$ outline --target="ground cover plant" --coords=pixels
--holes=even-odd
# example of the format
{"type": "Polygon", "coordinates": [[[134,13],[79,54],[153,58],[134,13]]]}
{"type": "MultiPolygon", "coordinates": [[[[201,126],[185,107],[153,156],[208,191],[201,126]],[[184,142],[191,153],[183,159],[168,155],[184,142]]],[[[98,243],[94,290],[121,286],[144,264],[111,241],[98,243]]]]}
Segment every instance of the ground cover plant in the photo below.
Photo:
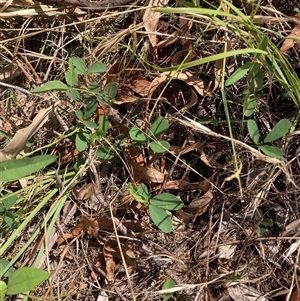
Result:
{"type": "Polygon", "coordinates": [[[299,182],[300,32],[299,1],[181,1],[150,1],[146,4],[138,1],[55,1],[0,1],[1,62],[0,80],[0,300],[209,300],[281,300],[294,301],[299,299],[299,231],[300,227],[299,182]]]}

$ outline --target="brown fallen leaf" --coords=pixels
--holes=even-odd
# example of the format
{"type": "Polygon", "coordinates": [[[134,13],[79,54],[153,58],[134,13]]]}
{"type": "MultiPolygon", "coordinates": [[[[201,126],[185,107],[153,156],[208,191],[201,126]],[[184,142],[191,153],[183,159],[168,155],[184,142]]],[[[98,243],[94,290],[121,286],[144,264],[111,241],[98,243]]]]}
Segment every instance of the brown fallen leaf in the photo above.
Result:
{"type": "MultiPolygon", "coordinates": [[[[122,258],[117,242],[113,240],[108,240],[105,244],[103,251],[104,258],[106,266],[106,278],[111,284],[114,280],[114,275],[116,263],[115,264],[116,260],[121,261],[122,261],[122,258]]],[[[131,274],[136,263],[135,256],[135,255],[132,250],[130,245],[122,245],[122,251],[125,261],[126,267],[130,275],[130,272],[131,274]]]]}
{"type": "Polygon", "coordinates": [[[200,193],[200,191],[203,193],[207,192],[211,186],[210,182],[209,181],[205,181],[193,183],[183,180],[171,180],[173,181],[169,181],[164,184],[163,189],[185,190],[198,190],[200,193]]]}
{"type": "Polygon", "coordinates": [[[151,83],[150,81],[144,78],[137,78],[139,79],[134,79],[127,84],[127,86],[131,89],[136,93],[143,97],[147,96],[149,91],[149,87],[150,87],[151,83]]]}
{"type": "MultiPolygon", "coordinates": [[[[115,251],[112,245],[112,241],[108,241],[105,245],[103,251],[104,258],[105,262],[106,272],[106,278],[109,283],[113,283],[114,281],[114,273],[116,264],[114,260],[113,254],[115,251]]],[[[115,246],[115,243],[114,244],[115,246]]]]}
{"type": "Polygon", "coordinates": [[[196,217],[201,215],[205,213],[207,210],[213,197],[213,195],[211,191],[211,189],[210,189],[200,197],[194,199],[188,206],[184,206],[183,208],[175,212],[176,217],[180,219],[183,223],[188,224],[193,221],[196,217]]]}
{"type": "Polygon", "coordinates": [[[144,27],[148,35],[149,39],[150,42],[153,47],[156,47],[157,43],[156,36],[155,32],[156,32],[157,27],[161,14],[160,12],[155,12],[152,7],[159,7],[166,6],[169,1],[170,0],[150,0],[149,2],[149,6],[152,6],[146,9],[144,13],[143,18],[144,27]]]}
{"type": "Polygon", "coordinates": [[[179,72],[175,71],[169,71],[161,73],[161,74],[152,81],[149,91],[148,97],[151,98],[152,95],[157,88],[164,82],[171,79],[176,80],[181,80],[185,82],[187,84],[195,89],[199,94],[203,96],[205,92],[206,88],[206,85],[203,80],[202,80],[197,76],[191,72],[186,70],[183,70],[179,72]]]}
{"type": "Polygon", "coordinates": [[[296,289],[291,296],[289,301],[300,301],[300,292],[298,288],[296,288],[296,289]]]}
{"type": "Polygon", "coordinates": [[[201,215],[207,210],[210,203],[213,198],[213,195],[210,188],[206,193],[199,197],[192,200],[192,201],[188,206],[184,207],[184,211],[187,213],[192,214],[195,216],[197,216],[201,215]]]}
{"type": "Polygon", "coordinates": [[[99,229],[99,224],[98,219],[85,216],[83,216],[81,220],[77,223],[75,227],[74,227],[67,233],[60,237],[57,241],[57,252],[60,253],[62,252],[59,248],[60,245],[67,240],[70,239],[78,237],[85,233],[93,237],[96,237],[98,233],[99,229]]]}
{"type": "Polygon", "coordinates": [[[91,183],[88,184],[83,186],[78,193],[77,198],[78,201],[83,201],[88,199],[93,195],[95,191],[94,189],[94,185],[91,183]]]}
{"type": "Polygon", "coordinates": [[[153,168],[149,167],[145,167],[138,164],[134,161],[129,158],[126,158],[126,161],[131,171],[133,178],[133,180],[137,183],[142,181],[146,181],[154,183],[163,183],[165,177],[167,175],[153,168]]]}
{"type": "Polygon", "coordinates": [[[182,47],[183,50],[189,50],[192,48],[193,42],[192,35],[190,29],[192,28],[193,22],[188,15],[181,14],[179,17],[180,30],[181,30],[180,34],[182,47]]]}
{"type": "Polygon", "coordinates": [[[299,24],[295,26],[291,32],[287,37],[282,45],[280,49],[281,52],[284,53],[293,47],[295,43],[300,43],[300,39],[294,39],[291,37],[295,36],[299,38],[300,38],[300,24],[299,24]]]}
{"type": "Polygon", "coordinates": [[[124,151],[125,159],[129,168],[134,182],[138,183],[142,181],[146,181],[154,183],[162,183],[164,180],[166,175],[163,173],[153,168],[144,166],[144,160],[142,154],[138,154],[136,150],[131,146],[125,146],[124,151]]]}
{"type": "Polygon", "coordinates": [[[33,120],[31,124],[27,127],[23,129],[18,130],[9,144],[0,151],[0,162],[4,161],[10,158],[15,158],[21,151],[25,149],[26,145],[26,144],[29,140],[48,120],[54,109],[54,106],[50,106],[49,108],[40,110],[39,112],[33,120]]]}

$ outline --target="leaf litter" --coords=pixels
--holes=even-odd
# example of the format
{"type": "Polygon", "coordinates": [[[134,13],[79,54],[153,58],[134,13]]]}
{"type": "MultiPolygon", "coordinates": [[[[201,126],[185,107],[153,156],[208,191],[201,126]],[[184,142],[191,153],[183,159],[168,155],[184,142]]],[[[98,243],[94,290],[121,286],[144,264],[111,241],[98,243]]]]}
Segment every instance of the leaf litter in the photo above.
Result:
{"type": "MultiPolygon", "coordinates": [[[[108,139],[111,144],[121,135],[128,135],[132,125],[138,125],[141,120],[147,127],[158,115],[167,117],[171,129],[165,136],[171,144],[170,150],[163,155],[152,154],[147,145],[141,148],[130,145],[131,141],[128,136],[120,156],[125,166],[110,162],[108,176],[97,180],[89,173],[84,174],[76,188],[71,189],[70,197],[73,204],[72,214],[75,218],[62,228],[64,232],[56,241],[56,254],[49,268],[53,270],[58,261],[63,262],[63,275],[56,274],[51,285],[61,285],[57,292],[77,294],[80,300],[88,296],[94,300],[101,296],[90,292],[95,286],[100,292],[106,290],[118,299],[153,300],[153,292],[160,291],[166,279],[173,279],[176,285],[174,289],[174,300],[214,300],[277,300],[274,292],[289,286],[294,275],[292,271],[297,265],[297,225],[291,231],[288,226],[298,219],[299,208],[288,200],[294,191],[291,170],[298,171],[290,156],[291,166],[287,167],[286,159],[275,159],[264,155],[248,142],[245,134],[242,139],[230,139],[226,126],[221,122],[224,116],[219,94],[223,74],[238,61],[221,59],[202,67],[211,72],[206,76],[192,68],[175,71],[156,72],[145,67],[145,61],[128,61],[128,57],[117,57],[112,47],[134,31],[144,28],[143,32],[134,32],[135,37],[146,39],[150,46],[144,53],[150,64],[166,67],[198,59],[206,52],[212,54],[217,49],[210,49],[204,38],[201,52],[195,45],[194,35],[203,35],[209,41],[217,39],[220,46],[217,53],[223,53],[240,45],[233,39],[227,39],[212,26],[210,34],[188,15],[181,15],[174,25],[172,19],[147,7],[143,14],[143,24],[134,25],[130,30],[125,29],[92,50],[95,57],[108,57],[113,63],[105,80],[116,83],[119,89],[114,106],[98,106],[97,117],[108,116],[111,127],[108,139]],[[185,204],[181,210],[169,213],[173,223],[173,231],[169,234],[163,234],[151,223],[146,207],[138,203],[128,194],[127,185],[130,181],[138,185],[145,183],[152,194],[170,192],[180,197],[185,204]],[[232,140],[239,147],[238,152],[241,162],[239,171],[234,169],[229,144],[232,140]],[[252,168],[267,171],[252,180],[248,188],[248,173],[252,168]],[[288,224],[281,223],[281,214],[273,203],[280,203],[284,215],[291,216],[288,224]],[[269,226],[267,217],[271,211],[278,227],[269,226]],[[194,118],[204,112],[206,125],[197,123],[194,118]],[[240,176],[244,188],[239,191],[236,179],[240,176]],[[101,197],[101,204],[96,211],[90,204],[96,204],[101,197]],[[281,172],[273,174],[273,167],[279,167],[283,173],[283,179],[281,172]],[[210,102],[215,102],[216,111],[210,109],[210,102]],[[209,142],[210,137],[216,138],[212,146],[209,142]],[[278,259],[278,254],[284,254],[284,259],[278,259]],[[281,236],[290,237],[290,243],[281,236]]],[[[34,119],[32,127],[23,131],[22,137],[17,132],[11,142],[11,150],[7,152],[7,146],[1,150],[10,157],[17,156],[31,137],[44,125],[51,111],[47,112],[46,117],[34,119]]],[[[240,104],[231,106],[236,119],[241,114],[240,104]]],[[[285,53],[298,46],[294,42],[279,50],[285,53]]],[[[235,125],[235,137],[242,133],[242,124],[235,125]]],[[[167,6],[168,0],[164,3],[152,1],[148,6],[167,6]]],[[[262,115],[263,102],[261,98],[256,114],[262,115]]],[[[90,152],[89,159],[98,167],[104,162],[94,161],[90,152]]],[[[78,153],[71,157],[72,164],[82,155],[78,153]]],[[[70,164],[62,155],[64,169],[70,164]]],[[[276,110],[270,107],[267,112],[276,116],[276,110]]],[[[296,25],[290,34],[297,36],[296,25]]],[[[236,85],[235,94],[243,86],[236,85]]],[[[233,97],[232,102],[239,102],[233,97]]]]}

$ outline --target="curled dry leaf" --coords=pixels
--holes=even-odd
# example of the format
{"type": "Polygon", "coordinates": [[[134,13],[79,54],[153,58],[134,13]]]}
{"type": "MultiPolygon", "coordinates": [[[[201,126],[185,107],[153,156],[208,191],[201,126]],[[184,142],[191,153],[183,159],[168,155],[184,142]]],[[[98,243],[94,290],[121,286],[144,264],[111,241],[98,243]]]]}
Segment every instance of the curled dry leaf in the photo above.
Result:
{"type": "Polygon", "coordinates": [[[179,18],[179,22],[181,31],[180,37],[181,35],[181,41],[182,49],[186,50],[190,50],[192,48],[193,42],[192,33],[191,35],[190,29],[192,28],[193,22],[188,15],[185,15],[181,14],[179,18]]]}
{"type": "Polygon", "coordinates": [[[161,15],[161,13],[157,12],[154,11],[152,7],[158,7],[164,6],[170,1],[168,0],[149,0],[149,6],[152,6],[146,9],[143,16],[143,20],[145,29],[148,34],[150,42],[153,47],[155,47],[157,43],[156,38],[155,32],[161,15]]]}
{"type": "Polygon", "coordinates": [[[180,154],[181,155],[188,153],[194,150],[202,150],[203,146],[206,143],[204,142],[196,142],[192,144],[184,147],[180,146],[171,146],[169,150],[171,152],[175,154],[176,155],[180,154]]]}
{"type": "Polygon", "coordinates": [[[79,201],[83,201],[88,199],[93,195],[95,191],[94,189],[94,185],[91,183],[90,183],[86,185],[81,188],[77,196],[77,200],[79,201]]]}
{"type": "Polygon", "coordinates": [[[86,233],[92,237],[96,237],[98,233],[99,229],[99,224],[98,219],[94,218],[90,218],[86,216],[83,216],[81,220],[79,221],[75,227],[71,229],[71,231],[65,234],[57,240],[57,252],[60,253],[59,247],[65,240],[70,239],[81,236],[82,234],[86,233]]]}
{"type": "Polygon", "coordinates": [[[213,195],[211,191],[211,189],[209,189],[205,194],[199,197],[194,199],[188,206],[182,207],[184,208],[177,211],[176,212],[176,217],[180,219],[183,223],[187,224],[193,221],[196,217],[201,215],[206,212],[209,206],[212,199],[213,199],[213,195]]]}
{"type": "Polygon", "coordinates": [[[131,89],[136,93],[143,97],[147,96],[149,92],[149,88],[151,84],[152,83],[144,78],[140,78],[138,79],[134,79],[127,84],[127,86],[131,89]]]}
{"type": "Polygon", "coordinates": [[[106,270],[106,278],[109,283],[113,283],[114,279],[115,263],[113,253],[115,252],[114,247],[115,249],[115,242],[113,246],[112,243],[112,241],[108,241],[105,245],[103,251],[104,258],[105,262],[106,270]]]}
{"type": "Polygon", "coordinates": [[[40,110],[36,117],[33,119],[32,124],[27,127],[18,131],[8,145],[1,151],[0,152],[0,162],[7,160],[9,158],[15,158],[21,151],[25,149],[26,145],[26,144],[29,140],[44,124],[44,123],[48,121],[49,117],[53,112],[54,107],[53,106],[49,107],[50,108],[40,110]]]}
{"type": "Polygon", "coordinates": [[[127,161],[128,166],[131,170],[132,176],[133,176],[133,180],[136,182],[146,181],[154,183],[163,183],[165,176],[167,175],[159,171],[154,168],[141,166],[129,158],[126,158],[126,163],[127,161]]]}
{"type": "Polygon", "coordinates": [[[154,183],[161,183],[163,182],[165,178],[165,174],[153,168],[144,166],[144,161],[142,155],[137,153],[135,149],[130,146],[128,146],[124,149],[124,153],[127,164],[133,178],[133,181],[136,182],[146,181],[154,183]]]}
{"type": "MultiPolygon", "coordinates": [[[[295,43],[300,43],[300,40],[298,40],[291,38],[287,38],[282,45],[280,49],[281,52],[284,53],[293,47],[295,43]]],[[[289,37],[295,36],[300,38],[300,24],[299,24],[297,25],[296,25],[288,36],[289,37]]]]}
{"type": "Polygon", "coordinates": [[[206,192],[210,189],[211,185],[209,181],[206,181],[191,183],[187,181],[183,180],[174,180],[166,182],[163,187],[166,191],[166,189],[183,190],[197,190],[202,192],[202,194],[206,192]]]}
{"type": "Polygon", "coordinates": [[[242,284],[236,284],[238,285],[230,286],[228,288],[228,292],[231,298],[235,301],[242,301],[240,300],[247,301],[267,301],[267,299],[258,291],[252,287],[242,284]]]}
{"type": "Polygon", "coordinates": [[[203,96],[206,89],[206,86],[203,80],[202,80],[191,72],[186,70],[183,70],[179,72],[175,71],[170,71],[161,73],[161,74],[152,81],[149,91],[149,94],[148,96],[150,99],[152,95],[157,88],[164,82],[171,79],[176,80],[181,80],[185,82],[187,84],[195,89],[199,94],[203,96]]]}
{"type": "MultiPolygon", "coordinates": [[[[114,278],[115,264],[115,259],[119,261],[123,260],[122,259],[118,245],[116,241],[110,240],[106,242],[106,243],[103,250],[103,253],[106,265],[106,277],[109,282],[113,282],[114,278]]],[[[122,252],[124,256],[126,267],[130,275],[134,267],[136,262],[135,255],[132,250],[130,245],[122,245],[122,252]]]]}

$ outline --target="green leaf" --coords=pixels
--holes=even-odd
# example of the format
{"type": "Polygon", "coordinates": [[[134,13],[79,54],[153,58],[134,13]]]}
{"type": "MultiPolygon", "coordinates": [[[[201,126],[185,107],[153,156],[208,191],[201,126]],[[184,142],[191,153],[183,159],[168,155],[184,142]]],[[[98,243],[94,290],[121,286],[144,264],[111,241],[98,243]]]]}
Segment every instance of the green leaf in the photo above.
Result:
{"type": "Polygon", "coordinates": [[[13,159],[7,160],[3,162],[0,162],[0,182],[15,181],[23,178],[34,173],[39,170],[56,161],[57,157],[52,155],[40,155],[31,158],[13,159]]]}
{"type": "Polygon", "coordinates": [[[252,63],[251,61],[252,65],[250,69],[249,73],[247,77],[247,80],[250,81],[254,79],[255,79],[255,77],[259,74],[263,75],[263,73],[261,69],[261,65],[257,62],[252,63]]]}
{"type": "Polygon", "coordinates": [[[38,285],[47,279],[51,275],[46,271],[35,268],[29,267],[21,267],[12,274],[9,278],[7,286],[7,294],[10,295],[14,295],[22,293],[24,293],[33,289],[38,285]]]}
{"type": "MultiPolygon", "coordinates": [[[[258,46],[258,50],[259,49],[266,51],[267,51],[267,48],[269,40],[267,36],[264,36],[262,40],[260,42],[258,46]]],[[[260,56],[262,55],[260,54],[256,53],[258,54],[254,54],[255,57],[260,56]]]]}
{"type": "Polygon", "coordinates": [[[150,200],[150,204],[163,209],[172,210],[178,210],[182,208],[183,206],[183,202],[174,195],[169,193],[162,193],[157,195],[150,200]]]}
{"type": "Polygon", "coordinates": [[[276,140],[282,137],[289,132],[289,130],[291,126],[290,121],[287,119],[281,119],[272,129],[269,134],[265,137],[264,142],[264,143],[268,143],[276,140]]]}
{"type": "Polygon", "coordinates": [[[81,129],[76,135],[75,139],[75,143],[76,147],[79,152],[84,151],[86,148],[87,150],[89,139],[89,135],[83,131],[81,129]]]}
{"type": "Polygon", "coordinates": [[[4,300],[7,290],[7,286],[5,282],[4,281],[0,281],[0,300],[4,300]]]}
{"type": "Polygon", "coordinates": [[[7,212],[4,218],[4,220],[9,228],[12,229],[15,221],[15,216],[12,212],[8,211],[10,212],[7,212]]]}
{"type": "Polygon", "coordinates": [[[247,63],[238,68],[226,81],[225,84],[225,86],[229,86],[235,83],[245,76],[248,72],[251,67],[252,67],[253,63],[251,62],[247,62],[247,63]]]}
{"type": "Polygon", "coordinates": [[[169,127],[168,121],[164,118],[162,117],[158,117],[153,123],[150,128],[150,134],[155,137],[157,137],[161,135],[167,131],[169,127]]]}
{"type": "MultiPolygon", "coordinates": [[[[9,261],[4,258],[1,258],[0,261],[0,271],[3,271],[10,263],[9,261]]],[[[10,277],[12,273],[13,273],[15,269],[12,267],[10,267],[7,272],[2,276],[6,277],[10,277]]]]}
{"type": "Polygon", "coordinates": [[[88,91],[89,90],[93,92],[99,92],[100,85],[99,82],[95,81],[91,83],[90,83],[88,87],[88,91]]]}
{"type": "Polygon", "coordinates": [[[0,137],[10,138],[10,136],[4,131],[0,129],[0,137]]]}
{"type": "Polygon", "coordinates": [[[86,120],[81,123],[83,123],[85,127],[89,128],[94,129],[98,128],[98,125],[94,122],[90,121],[86,121],[86,120]]]}
{"type": "Polygon", "coordinates": [[[97,109],[98,103],[97,101],[92,101],[88,103],[84,110],[84,119],[88,119],[90,117],[95,113],[97,109]]]}
{"type": "Polygon", "coordinates": [[[117,94],[117,90],[118,90],[116,85],[113,83],[109,83],[104,87],[103,92],[109,99],[110,100],[114,100],[117,94]]]}
{"type": "Polygon", "coordinates": [[[127,189],[131,196],[137,201],[141,203],[148,203],[149,199],[149,195],[145,192],[148,192],[146,185],[144,184],[141,185],[139,191],[131,182],[127,187],[127,189]]]}
{"type": "Polygon", "coordinates": [[[251,138],[255,144],[258,144],[260,136],[258,128],[256,121],[255,121],[251,119],[250,118],[247,122],[247,126],[249,134],[251,138]]]}
{"type": "Polygon", "coordinates": [[[86,73],[86,67],[84,62],[81,58],[75,57],[70,57],[69,62],[70,66],[72,64],[74,66],[77,73],[83,75],[86,73]]]}
{"type": "Polygon", "coordinates": [[[161,208],[151,204],[149,205],[150,215],[151,219],[156,226],[161,230],[166,233],[170,233],[172,230],[172,221],[170,217],[165,210],[161,208]]]}
{"type": "Polygon", "coordinates": [[[246,98],[248,99],[246,101],[245,99],[243,106],[243,110],[244,116],[249,117],[252,115],[256,107],[256,101],[254,97],[250,96],[246,98]]]}
{"type": "Polygon", "coordinates": [[[266,229],[263,227],[259,226],[257,229],[257,235],[260,237],[265,235],[266,233],[266,229]]]}
{"type": "Polygon", "coordinates": [[[274,158],[279,159],[283,156],[283,152],[278,147],[266,145],[263,145],[259,147],[260,150],[270,157],[274,158]]]}
{"type": "Polygon", "coordinates": [[[110,147],[100,147],[95,153],[95,155],[99,158],[107,161],[111,161],[115,158],[115,154],[114,150],[110,147]]]}
{"type": "Polygon", "coordinates": [[[13,205],[14,206],[17,201],[17,195],[15,194],[8,194],[6,195],[0,199],[0,202],[1,200],[3,205],[6,209],[10,209],[13,205]]]}
{"type": "Polygon", "coordinates": [[[53,90],[60,91],[66,91],[70,88],[67,85],[60,81],[56,80],[52,81],[50,81],[46,82],[43,86],[39,87],[36,88],[31,91],[33,93],[39,93],[48,92],[53,90]]]}
{"type": "Polygon", "coordinates": [[[274,224],[274,220],[273,222],[272,218],[265,218],[267,217],[263,218],[263,220],[260,225],[266,227],[272,227],[274,224]]]}
{"type": "Polygon", "coordinates": [[[170,147],[170,144],[166,141],[151,141],[149,145],[152,150],[156,153],[163,153],[167,151],[170,147]]]}
{"type": "MultiPolygon", "coordinates": [[[[172,278],[168,278],[164,283],[162,287],[162,290],[167,289],[174,288],[176,284],[175,282],[172,278]]],[[[173,293],[166,293],[168,294],[163,294],[164,301],[168,301],[173,295],[173,293]]]]}
{"type": "Polygon", "coordinates": [[[104,73],[106,71],[106,67],[105,64],[104,64],[100,62],[96,62],[92,64],[88,69],[88,74],[97,73],[104,73]]]}
{"type": "Polygon", "coordinates": [[[79,90],[71,89],[65,92],[68,97],[76,101],[80,101],[81,99],[80,93],[77,91],[79,90]]]}
{"type": "Polygon", "coordinates": [[[107,115],[104,115],[99,118],[99,123],[98,130],[100,135],[105,136],[109,128],[109,119],[107,115]]]}
{"type": "Polygon", "coordinates": [[[83,118],[83,112],[81,110],[77,110],[75,113],[76,117],[81,121],[85,120],[83,118]]]}
{"type": "Polygon", "coordinates": [[[76,83],[78,79],[78,74],[74,68],[68,68],[70,69],[66,71],[65,75],[65,79],[67,83],[70,87],[73,87],[76,83]]]}
{"type": "Polygon", "coordinates": [[[134,126],[130,129],[129,134],[131,139],[136,142],[140,143],[144,143],[148,140],[147,139],[145,135],[137,126],[134,126]]]}
{"type": "Polygon", "coordinates": [[[145,184],[141,184],[137,189],[138,190],[136,190],[139,195],[143,197],[142,198],[148,202],[149,198],[149,194],[147,186],[145,184]]]}

